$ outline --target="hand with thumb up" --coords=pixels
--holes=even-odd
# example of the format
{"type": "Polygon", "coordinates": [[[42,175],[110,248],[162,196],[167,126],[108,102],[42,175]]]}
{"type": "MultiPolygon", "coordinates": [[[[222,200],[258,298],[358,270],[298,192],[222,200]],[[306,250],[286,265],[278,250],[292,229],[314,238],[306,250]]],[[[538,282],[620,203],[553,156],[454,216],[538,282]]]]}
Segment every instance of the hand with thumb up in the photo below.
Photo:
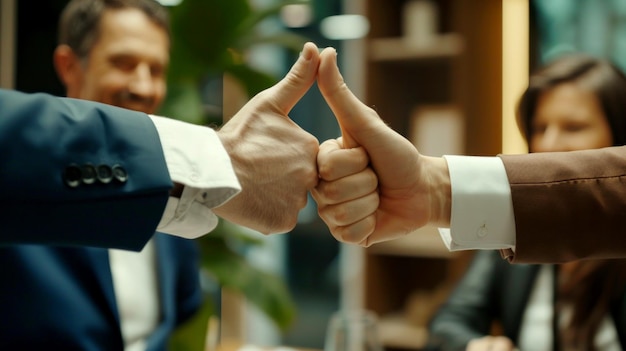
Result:
{"type": "Polygon", "coordinates": [[[301,128],[289,118],[288,113],[315,82],[319,63],[319,51],[313,43],[307,43],[297,61],[286,76],[275,85],[258,94],[252,99],[218,131],[218,135],[228,154],[242,189],[240,193],[222,206],[212,209],[217,215],[230,221],[256,230],[266,234],[290,231],[296,224],[298,213],[306,204],[308,191],[317,185],[318,179],[316,160],[319,144],[316,138],[301,128]]]}
{"type": "Polygon", "coordinates": [[[320,91],[336,117],[343,135],[335,140],[329,140],[321,144],[317,158],[320,181],[312,194],[318,205],[318,211],[335,238],[342,242],[355,243],[365,246],[403,236],[427,224],[449,224],[450,208],[450,182],[445,159],[422,156],[408,140],[388,127],[373,109],[365,105],[349,90],[338,69],[335,48],[326,48],[321,52],[317,80],[320,91]]]}

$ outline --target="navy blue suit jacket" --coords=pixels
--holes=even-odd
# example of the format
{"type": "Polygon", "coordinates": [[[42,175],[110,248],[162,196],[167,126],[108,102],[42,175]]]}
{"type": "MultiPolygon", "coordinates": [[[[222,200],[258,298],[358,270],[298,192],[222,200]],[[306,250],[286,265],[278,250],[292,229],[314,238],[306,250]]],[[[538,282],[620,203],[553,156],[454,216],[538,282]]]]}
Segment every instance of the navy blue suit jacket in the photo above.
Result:
{"type": "MultiPolygon", "coordinates": [[[[98,248],[56,247],[36,245],[18,245],[0,247],[0,350],[63,350],[102,351],[123,350],[123,343],[107,250],[98,248]]],[[[161,318],[156,330],[147,340],[148,351],[166,350],[167,339],[175,327],[193,314],[200,307],[202,294],[199,285],[198,252],[194,241],[174,237],[164,234],[155,234],[155,246],[156,250],[161,318]]]]}
{"type": "MultiPolygon", "coordinates": [[[[123,346],[109,265],[107,250],[95,248],[100,247],[140,250],[153,235],[164,210],[172,185],[156,128],[146,114],[88,101],[55,97],[45,94],[27,94],[0,89],[0,223],[4,224],[0,237],[0,245],[5,245],[0,252],[0,349],[121,350],[123,346]],[[19,243],[57,245],[67,246],[9,246],[19,243]],[[116,168],[123,173],[111,173],[116,168]]],[[[151,350],[160,350],[174,326],[197,308],[200,302],[197,255],[193,241],[158,235],[157,244],[158,273],[163,316],[158,328],[148,341],[151,350]]]]}
{"type": "Polygon", "coordinates": [[[2,187],[0,194],[0,221],[3,225],[0,244],[28,243],[81,245],[140,250],[153,234],[161,218],[172,185],[156,128],[146,114],[88,101],[55,97],[44,94],[27,94],[0,89],[0,183],[2,187]],[[106,183],[103,177],[80,173],[88,166],[97,169],[111,170],[114,166],[125,172],[126,176],[121,182],[118,177],[106,183]]]}

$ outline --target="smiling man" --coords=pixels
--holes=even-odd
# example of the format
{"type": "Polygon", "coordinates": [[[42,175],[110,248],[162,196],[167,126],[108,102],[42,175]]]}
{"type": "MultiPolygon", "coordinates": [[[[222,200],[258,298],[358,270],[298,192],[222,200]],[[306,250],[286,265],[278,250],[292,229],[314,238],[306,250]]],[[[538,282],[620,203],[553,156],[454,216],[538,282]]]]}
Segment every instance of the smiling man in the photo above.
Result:
{"type": "Polygon", "coordinates": [[[169,60],[169,30],[166,13],[153,1],[76,1],[87,10],[90,6],[91,12],[84,11],[83,18],[77,17],[78,6],[69,5],[61,17],[59,40],[60,44],[54,52],[54,64],[60,78],[66,87],[68,97],[91,100],[152,114],[156,112],[166,93],[165,73],[169,60]],[[87,16],[100,16],[94,18],[87,16]]]}

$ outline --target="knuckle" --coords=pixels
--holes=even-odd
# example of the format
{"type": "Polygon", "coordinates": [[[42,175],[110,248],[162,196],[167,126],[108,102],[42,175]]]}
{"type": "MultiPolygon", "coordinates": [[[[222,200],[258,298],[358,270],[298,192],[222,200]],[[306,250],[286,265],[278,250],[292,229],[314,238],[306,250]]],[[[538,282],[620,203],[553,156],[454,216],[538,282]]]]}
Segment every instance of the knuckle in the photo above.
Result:
{"type": "Polygon", "coordinates": [[[321,179],[328,180],[332,179],[332,172],[333,168],[330,163],[326,162],[325,163],[322,159],[322,163],[318,161],[318,172],[321,179]]]}
{"type": "Polygon", "coordinates": [[[312,189],[318,186],[319,178],[316,171],[310,172],[306,186],[307,188],[308,189],[312,189]]]}
{"type": "MultiPolygon", "coordinates": [[[[300,196],[294,201],[295,207],[295,208],[300,209],[305,208],[308,201],[307,197],[306,192],[301,196],[300,196]]],[[[297,217],[297,210],[296,213],[294,217],[297,217]]]]}
{"type": "Polygon", "coordinates": [[[335,229],[334,236],[340,241],[346,243],[353,243],[355,242],[351,240],[352,236],[350,235],[349,230],[345,227],[336,227],[335,229]]]}
{"type": "Polygon", "coordinates": [[[292,217],[288,218],[284,224],[283,228],[279,231],[282,232],[284,232],[283,233],[292,231],[296,226],[297,224],[297,216],[290,216],[292,217]]]}
{"type": "Polygon", "coordinates": [[[361,242],[362,240],[359,234],[354,231],[354,226],[346,226],[341,228],[342,241],[353,244],[357,244],[361,242]]]}
{"type": "Polygon", "coordinates": [[[340,194],[340,190],[336,183],[332,182],[325,182],[321,188],[321,192],[326,200],[331,203],[334,203],[338,201],[340,194]]]}
{"type": "Polygon", "coordinates": [[[347,221],[349,214],[345,206],[334,206],[334,207],[331,212],[331,214],[333,218],[336,223],[343,224],[347,223],[347,221]]]}
{"type": "Polygon", "coordinates": [[[373,190],[377,188],[378,184],[378,178],[375,172],[370,168],[368,168],[365,173],[367,178],[367,184],[369,184],[372,189],[373,190]]]}

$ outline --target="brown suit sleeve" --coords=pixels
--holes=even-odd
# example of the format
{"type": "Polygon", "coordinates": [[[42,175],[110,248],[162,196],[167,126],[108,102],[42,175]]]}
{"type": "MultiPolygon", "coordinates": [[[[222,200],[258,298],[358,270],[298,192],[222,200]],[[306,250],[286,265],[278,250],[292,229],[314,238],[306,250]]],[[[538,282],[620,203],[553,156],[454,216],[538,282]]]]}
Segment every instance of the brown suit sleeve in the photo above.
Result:
{"type": "Polygon", "coordinates": [[[508,258],[511,262],[561,262],[585,258],[626,258],[626,146],[593,150],[556,153],[540,153],[524,155],[501,155],[511,187],[516,227],[516,253],[508,258]]]}

